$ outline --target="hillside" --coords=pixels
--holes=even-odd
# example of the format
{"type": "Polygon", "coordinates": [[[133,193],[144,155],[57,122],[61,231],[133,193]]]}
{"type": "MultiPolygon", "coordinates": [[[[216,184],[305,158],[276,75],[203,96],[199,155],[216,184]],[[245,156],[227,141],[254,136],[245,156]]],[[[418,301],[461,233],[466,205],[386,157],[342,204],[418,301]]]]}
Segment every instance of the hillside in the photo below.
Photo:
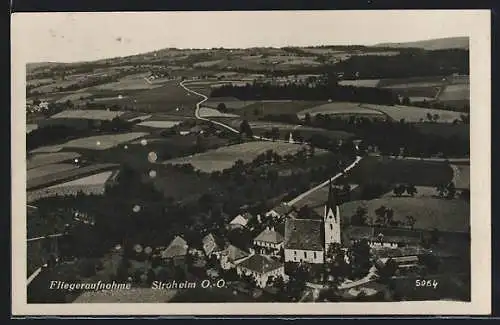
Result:
{"type": "Polygon", "coordinates": [[[396,43],[383,43],[374,45],[374,47],[397,48],[418,48],[426,50],[431,50],[454,49],[469,49],[469,37],[451,37],[449,38],[445,38],[426,40],[412,42],[396,43]]]}

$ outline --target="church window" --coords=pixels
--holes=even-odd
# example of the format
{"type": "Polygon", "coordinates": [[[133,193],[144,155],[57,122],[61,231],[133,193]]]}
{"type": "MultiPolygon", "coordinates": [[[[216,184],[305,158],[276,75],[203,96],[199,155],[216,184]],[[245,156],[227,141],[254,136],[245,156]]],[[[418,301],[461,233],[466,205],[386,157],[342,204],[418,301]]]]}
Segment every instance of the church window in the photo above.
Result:
{"type": "Polygon", "coordinates": [[[294,255],[297,255],[297,251],[294,251],[294,255]]]}
{"type": "Polygon", "coordinates": [[[333,230],[333,226],[334,225],[330,224],[330,229],[333,230]]]}
{"type": "Polygon", "coordinates": [[[314,259],[318,258],[317,257],[317,253],[315,251],[314,253],[314,259]]]}
{"type": "Polygon", "coordinates": [[[307,252],[304,252],[304,258],[307,258],[307,252]]]}

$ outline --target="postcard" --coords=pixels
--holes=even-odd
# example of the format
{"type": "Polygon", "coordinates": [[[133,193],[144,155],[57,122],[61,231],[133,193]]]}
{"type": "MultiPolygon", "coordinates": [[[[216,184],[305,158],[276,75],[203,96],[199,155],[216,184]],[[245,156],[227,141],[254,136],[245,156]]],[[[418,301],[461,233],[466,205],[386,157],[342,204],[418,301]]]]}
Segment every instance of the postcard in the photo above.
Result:
{"type": "Polygon", "coordinates": [[[12,311],[14,316],[163,315],[473,315],[490,313],[491,290],[490,185],[490,12],[486,10],[396,10],[353,11],[303,11],[16,13],[12,15],[12,311]]]}

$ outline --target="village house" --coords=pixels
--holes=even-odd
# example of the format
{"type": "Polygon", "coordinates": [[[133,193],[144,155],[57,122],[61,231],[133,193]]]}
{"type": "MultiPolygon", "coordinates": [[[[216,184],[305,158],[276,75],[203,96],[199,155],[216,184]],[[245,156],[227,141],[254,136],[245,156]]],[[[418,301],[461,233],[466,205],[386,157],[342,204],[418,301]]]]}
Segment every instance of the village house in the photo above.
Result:
{"type": "Polygon", "coordinates": [[[266,227],[253,241],[254,246],[257,253],[267,255],[278,255],[283,245],[284,236],[278,232],[272,227],[266,227]]]}
{"type": "Polygon", "coordinates": [[[352,244],[357,241],[362,240],[366,240],[371,248],[392,248],[420,246],[422,240],[422,233],[418,231],[406,229],[389,228],[358,226],[353,226],[348,229],[350,243],[352,244]]]}
{"type": "Polygon", "coordinates": [[[238,264],[236,268],[238,275],[243,276],[250,276],[254,278],[258,287],[262,288],[266,287],[267,282],[270,277],[275,277],[280,276],[285,277],[284,270],[284,264],[279,262],[275,260],[270,257],[263,255],[256,254],[249,257],[238,264]]]}
{"type": "Polygon", "coordinates": [[[231,230],[237,229],[241,229],[246,227],[249,221],[253,219],[253,215],[248,212],[244,212],[244,213],[239,214],[234,218],[230,221],[229,225],[228,225],[231,230]]]}
{"type": "Polygon", "coordinates": [[[167,261],[171,261],[175,266],[181,266],[185,265],[185,259],[188,252],[188,245],[186,241],[180,236],[176,236],[167,247],[161,254],[162,258],[167,261]]]}
{"type": "Polygon", "coordinates": [[[220,259],[219,259],[221,267],[226,270],[236,267],[240,263],[250,256],[251,254],[233,245],[228,245],[224,250],[219,253],[220,259]]]}
{"type": "Polygon", "coordinates": [[[211,233],[207,235],[202,239],[203,250],[206,256],[209,257],[214,254],[219,258],[219,254],[224,248],[224,242],[219,238],[211,233]]]}
{"type": "Polygon", "coordinates": [[[285,203],[281,203],[281,204],[268,211],[265,215],[267,217],[271,217],[275,219],[284,217],[289,213],[292,211],[292,207],[288,205],[285,203]]]}

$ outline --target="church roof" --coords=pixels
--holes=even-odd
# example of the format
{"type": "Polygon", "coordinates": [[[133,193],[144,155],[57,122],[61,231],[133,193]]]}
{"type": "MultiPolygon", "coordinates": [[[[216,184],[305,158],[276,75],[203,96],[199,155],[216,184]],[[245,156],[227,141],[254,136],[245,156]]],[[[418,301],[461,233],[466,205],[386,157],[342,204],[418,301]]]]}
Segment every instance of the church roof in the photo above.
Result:
{"type": "Polygon", "coordinates": [[[273,211],[280,215],[284,215],[287,214],[292,211],[292,207],[288,205],[285,203],[281,203],[281,204],[273,208],[272,211],[273,211]]]}
{"type": "Polygon", "coordinates": [[[256,254],[248,258],[239,264],[238,263],[238,267],[242,267],[258,273],[260,274],[264,274],[272,271],[284,266],[284,264],[277,261],[269,257],[264,255],[256,254]]]}
{"type": "Polygon", "coordinates": [[[253,240],[267,242],[271,243],[275,243],[275,244],[283,242],[283,236],[272,228],[270,229],[266,228],[253,240]]]}
{"type": "Polygon", "coordinates": [[[324,246],[323,229],[323,220],[295,219],[287,219],[285,223],[285,241],[284,245],[285,249],[313,250],[318,251],[323,250],[324,246]]]}

